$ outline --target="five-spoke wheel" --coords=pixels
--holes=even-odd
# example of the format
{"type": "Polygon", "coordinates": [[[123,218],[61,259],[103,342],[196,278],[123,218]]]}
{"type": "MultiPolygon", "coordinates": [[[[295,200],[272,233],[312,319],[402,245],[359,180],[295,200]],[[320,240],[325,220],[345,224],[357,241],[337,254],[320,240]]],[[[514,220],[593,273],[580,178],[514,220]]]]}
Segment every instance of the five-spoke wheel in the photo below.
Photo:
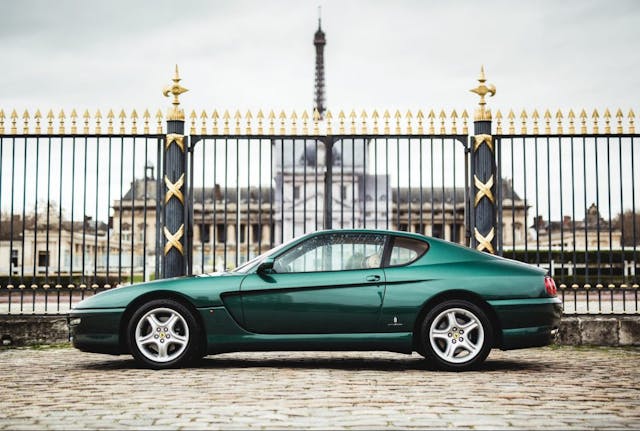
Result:
{"type": "Polygon", "coordinates": [[[153,368],[165,368],[183,365],[195,356],[198,346],[198,328],[197,323],[189,310],[178,302],[166,299],[151,301],[135,311],[129,323],[129,346],[134,357],[144,364],[153,368]]]}
{"type": "Polygon", "coordinates": [[[449,300],[435,306],[426,316],[421,327],[421,350],[438,368],[459,371],[473,368],[485,360],[492,346],[492,330],[490,323],[483,310],[473,303],[462,300],[449,300]]]}

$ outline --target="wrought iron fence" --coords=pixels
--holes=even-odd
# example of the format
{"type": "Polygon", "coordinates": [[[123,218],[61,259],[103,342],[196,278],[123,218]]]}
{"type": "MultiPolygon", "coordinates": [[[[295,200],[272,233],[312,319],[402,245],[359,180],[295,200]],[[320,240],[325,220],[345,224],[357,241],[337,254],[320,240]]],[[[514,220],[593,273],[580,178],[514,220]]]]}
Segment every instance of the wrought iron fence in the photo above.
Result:
{"type": "MultiPolygon", "coordinates": [[[[468,114],[449,113],[398,113],[338,115],[335,123],[329,110],[322,121],[318,116],[287,114],[252,115],[191,113],[190,135],[185,140],[185,243],[187,272],[193,274],[223,270],[237,265],[293,237],[317,229],[361,227],[413,231],[470,245],[474,194],[470,180],[468,114]]],[[[62,313],[82,298],[115,285],[162,277],[164,206],[168,184],[161,176],[166,141],[161,115],[155,133],[150,133],[150,115],[145,112],[143,134],[137,133],[137,115],[119,115],[120,126],[114,127],[115,116],[111,112],[102,126],[100,114],[83,116],[81,128],[74,113],[68,134],[64,116],[47,116],[46,134],[37,114],[34,134],[29,131],[28,113],[19,134],[15,112],[5,134],[4,114],[0,112],[0,301],[1,313],[62,313]]],[[[568,133],[564,133],[560,113],[556,130],[552,134],[549,114],[541,127],[534,112],[532,134],[526,113],[521,115],[522,125],[516,134],[515,115],[509,114],[504,134],[501,113],[497,111],[493,136],[497,173],[493,191],[497,213],[497,254],[548,269],[558,282],[567,313],[638,313],[638,220],[635,172],[639,136],[635,132],[633,112],[627,118],[626,131],[619,116],[615,134],[611,130],[611,116],[605,113],[605,126],[599,129],[596,117],[588,134],[584,117],[578,134],[570,113],[568,133]]]]}
{"type": "Polygon", "coordinates": [[[148,111],[143,116],[143,133],[138,133],[135,110],[128,119],[121,111],[119,127],[114,125],[115,115],[110,110],[104,125],[99,111],[92,116],[85,112],[80,126],[75,111],[70,115],[71,126],[65,126],[65,116],[62,111],[57,118],[58,126],[54,131],[52,112],[47,117],[48,126],[40,126],[41,116],[38,111],[35,116],[35,130],[30,131],[28,111],[23,114],[24,126],[20,134],[17,129],[17,114],[13,111],[10,132],[5,134],[4,121],[0,123],[0,313],[36,313],[63,312],[85,296],[121,284],[158,277],[159,243],[156,215],[161,205],[155,170],[162,163],[164,135],[150,133],[148,111]]]}

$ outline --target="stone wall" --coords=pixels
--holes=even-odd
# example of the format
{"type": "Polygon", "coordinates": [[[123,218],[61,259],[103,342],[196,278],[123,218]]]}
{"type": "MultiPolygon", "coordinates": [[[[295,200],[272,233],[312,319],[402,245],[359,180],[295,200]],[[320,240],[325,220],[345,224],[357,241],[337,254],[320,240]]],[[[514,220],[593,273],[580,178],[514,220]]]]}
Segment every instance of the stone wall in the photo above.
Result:
{"type": "MultiPolygon", "coordinates": [[[[563,345],[629,346],[640,346],[640,315],[620,316],[600,316],[585,315],[581,316],[564,316],[557,339],[557,343],[563,345]]],[[[53,344],[67,342],[69,337],[66,316],[52,316],[6,315],[0,317],[0,338],[5,345],[21,346],[43,344],[53,344]]]]}

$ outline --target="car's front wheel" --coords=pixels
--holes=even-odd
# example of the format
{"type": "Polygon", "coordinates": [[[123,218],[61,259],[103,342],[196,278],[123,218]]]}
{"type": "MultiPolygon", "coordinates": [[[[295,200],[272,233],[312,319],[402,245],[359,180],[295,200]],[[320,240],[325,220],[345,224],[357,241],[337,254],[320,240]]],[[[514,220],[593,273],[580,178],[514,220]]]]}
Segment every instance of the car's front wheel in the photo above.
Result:
{"type": "Polygon", "coordinates": [[[492,348],[493,332],[490,322],[483,310],[473,303],[463,300],[448,300],[437,305],[427,313],[420,329],[420,350],[424,356],[440,369],[452,371],[463,371],[475,368],[485,360],[492,348]]]}
{"type": "Polygon", "coordinates": [[[138,308],[133,314],[128,326],[128,338],[130,350],[135,359],[147,366],[156,369],[176,367],[183,366],[198,356],[199,348],[198,343],[200,338],[198,325],[192,313],[183,305],[176,301],[168,299],[161,299],[151,301],[138,308]]]}

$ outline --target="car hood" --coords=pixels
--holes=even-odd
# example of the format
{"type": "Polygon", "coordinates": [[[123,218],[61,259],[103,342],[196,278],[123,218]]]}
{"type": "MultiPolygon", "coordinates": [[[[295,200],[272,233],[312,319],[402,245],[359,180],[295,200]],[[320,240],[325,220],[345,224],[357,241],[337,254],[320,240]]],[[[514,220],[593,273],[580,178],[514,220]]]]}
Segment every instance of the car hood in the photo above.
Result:
{"type": "Polygon", "coordinates": [[[180,296],[190,301],[197,307],[206,307],[222,305],[221,295],[226,292],[237,291],[245,274],[223,273],[216,273],[203,276],[196,276],[180,277],[158,280],[119,287],[99,293],[82,301],[75,306],[74,310],[102,308],[125,308],[133,301],[143,296],[147,296],[167,294],[180,296]]]}

